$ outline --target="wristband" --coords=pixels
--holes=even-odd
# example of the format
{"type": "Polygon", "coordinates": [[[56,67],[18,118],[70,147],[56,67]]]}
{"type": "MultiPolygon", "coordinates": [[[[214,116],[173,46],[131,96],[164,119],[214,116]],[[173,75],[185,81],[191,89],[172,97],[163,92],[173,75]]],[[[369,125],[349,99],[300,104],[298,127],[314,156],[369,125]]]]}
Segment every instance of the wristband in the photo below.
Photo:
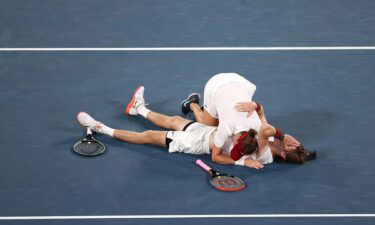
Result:
{"type": "Polygon", "coordinates": [[[275,133],[274,137],[280,140],[280,141],[284,141],[283,140],[285,136],[285,135],[280,129],[276,128],[274,129],[276,129],[276,133],[275,133]]]}
{"type": "Polygon", "coordinates": [[[257,102],[255,102],[257,106],[255,110],[257,112],[259,112],[261,109],[261,104],[257,102]]]}
{"type": "Polygon", "coordinates": [[[235,160],[235,165],[244,166],[245,164],[245,159],[243,156],[242,158],[236,161],[235,160]]]}

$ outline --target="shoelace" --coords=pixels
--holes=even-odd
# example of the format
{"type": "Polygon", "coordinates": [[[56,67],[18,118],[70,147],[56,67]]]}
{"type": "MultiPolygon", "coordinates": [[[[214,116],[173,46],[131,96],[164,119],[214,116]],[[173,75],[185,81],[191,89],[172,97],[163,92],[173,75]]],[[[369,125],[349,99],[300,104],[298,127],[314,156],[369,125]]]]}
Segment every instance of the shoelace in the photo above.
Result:
{"type": "MultiPolygon", "coordinates": [[[[137,107],[134,106],[137,105],[138,101],[136,99],[133,106],[136,110],[137,107]]],[[[147,106],[148,105],[150,105],[143,99],[143,105],[147,106]]],[[[141,103],[139,106],[138,104],[138,108],[141,104],[142,105],[141,103]]]]}

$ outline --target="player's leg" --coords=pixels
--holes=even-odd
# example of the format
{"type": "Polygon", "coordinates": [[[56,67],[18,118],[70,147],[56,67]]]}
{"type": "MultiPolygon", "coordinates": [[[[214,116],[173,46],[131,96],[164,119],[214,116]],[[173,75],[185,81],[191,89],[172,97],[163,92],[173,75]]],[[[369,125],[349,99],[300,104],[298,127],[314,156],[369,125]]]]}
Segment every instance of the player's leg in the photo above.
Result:
{"type": "Polygon", "coordinates": [[[143,96],[144,94],[144,88],[145,87],[141,86],[135,91],[133,98],[129,103],[125,112],[126,115],[142,115],[142,116],[156,125],[163,128],[180,131],[178,130],[183,130],[184,127],[191,122],[191,121],[178,116],[169,116],[149,110],[145,105],[145,101],[143,96]]]}
{"type": "MultiPolygon", "coordinates": [[[[212,126],[217,126],[218,124],[218,119],[215,118],[211,116],[207,110],[203,110],[199,105],[200,99],[200,94],[196,93],[192,93],[186,99],[182,101],[181,105],[181,109],[182,113],[186,115],[187,113],[192,112],[193,112],[197,122],[207,125],[212,126]]],[[[206,93],[205,96],[207,96],[206,93]]]]}
{"type": "Polygon", "coordinates": [[[191,123],[193,121],[185,119],[179,116],[169,116],[155,112],[151,111],[147,114],[146,119],[150,121],[156,125],[160,127],[177,131],[181,131],[185,128],[187,124],[191,123]]]}
{"type": "Polygon", "coordinates": [[[166,147],[166,137],[167,131],[159,131],[149,130],[142,132],[135,132],[124,130],[115,130],[113,134],[113,137],[121,140],[127,142],[137,144],[151,144],[166,147]]]}
{"type": "Polygon", "coordinates": [[[83,126],[88,127],[93,130],[99,133],[105,134],[110,136],[130,143],[141,144],[152,144],[166,147],[166,139],[167,131],[152,131],[150,130],[142,132],[135,132],[123,130],[116,130],[111,128],[100,122],[95,120],[88,114],[84,112],[80,112],[77,116],[78,122],[83,126]]]}
{"type": "Polygon", "coordinates": [[[214,76],[206,83],[204,91],[204,110],[199,105],[199,97],[197,102],[196,98],[191,97],[194,96],[194,93],[190,95],[187,99],[183,101],[182,107],[182,111],[190,112],[191,111],[193,112],[197,121],[206,125],[213,126],[217,126],[219,123],[218,117],[218,113],[216,109],[215,95],[216,89],[222,85],[222,84],[226,83],[226,79],[223,79],[223,74],[219,74],[214,76]],[[184,104],[189,105],[189,109],[184,108],[184,104]]]}
{"type": "Polygon", "coordinates": [[[191,109],[194,114],[195,118],[196,118],[197,122],[207,125],[212,126],[218,126],[219,121],[218,119],[213,117],[209,114],[207,110],[202,110],[200,106],[199,105],[195,103],[191,103],[190,106],[191,109]]]}

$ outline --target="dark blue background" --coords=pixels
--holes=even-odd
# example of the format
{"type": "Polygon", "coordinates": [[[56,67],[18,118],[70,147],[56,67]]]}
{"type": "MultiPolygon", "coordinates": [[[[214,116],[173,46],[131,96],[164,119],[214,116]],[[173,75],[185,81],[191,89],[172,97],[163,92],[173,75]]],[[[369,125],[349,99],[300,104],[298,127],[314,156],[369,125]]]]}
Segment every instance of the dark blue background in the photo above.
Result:
{"type": "MultiPolygon", "coordinates": [[[[0,216],[97,215],[203,214],[352,213],[374,213],[375,197],[374,132],[375,106],[373,101],[375,82],[374,51],[206,52],[188,52],[0,52],[0,153],[0,216]],[[180,114],[179,105],[189,92],[202,92],[206,81],[213,75],[222,72],[238,72],[257,85],[255,99],[264,105],[269,122],[300,139],[308,149],[318,150],[318,160],[302,166],[273,164],[260,171],[238,167],[209,164],[219,170],[241,176],[249,184],[246,190],[236,193],[224,193],[216,191],[209,186],[205,172],[193,164],[197,156],[167,153],[163,148],[129,144],[102,136],[98,137],[109,149],[103,156],[86,158],[71,153],[71,145],[83,135],[74,116],[80,111],[85,111],[111,127],[139,131],[158,128],[139,117],[125,117],[122,112],[138,85],[146,86],[145,97],[150,109],[171,115],[180,114]]],[[[258,2],[242,1],[49,1],[1,1],[0,6],[0,47],[82,47],[255,46],[305,46],[374,45],[374,3],[370,1],[262,1],[258,2]]],[[[222,219],[158,220],[52,221],[56,224],[78,223],[97,224],[144,224],[239,223],[274,224],[278,223],[355,224],[374,224],[374,219],[305,219],[222,219]]],[[[0,221],[0,224],[50,224],[51,221],[18,221],[10,222],[0,221]]],[[[202,156],[203,161],[209,162],[210,156],[202,156]]]]}
{"type": "Polygon", "coordinates": [[[107,1],[89,0],[68,0],[62,1],[56,0],[42,1],[34,0],[2,0],[0,4],[0,47],[134,47],[199,46],[309,46],[374,45],[375,2],[370,0],[293,0],[281,1],[277,0],[263,1],[237,0],[190,0],[178,1],[158,0],[154,1],[140,0],[111,0],[107,1]]]}

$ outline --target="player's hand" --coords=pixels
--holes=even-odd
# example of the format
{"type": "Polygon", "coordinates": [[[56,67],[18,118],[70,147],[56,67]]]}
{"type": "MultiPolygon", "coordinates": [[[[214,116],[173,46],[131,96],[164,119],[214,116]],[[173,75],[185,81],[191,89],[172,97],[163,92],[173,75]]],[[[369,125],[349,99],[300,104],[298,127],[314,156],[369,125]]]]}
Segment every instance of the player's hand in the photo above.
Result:
{"type": "Polygon", "coordinates": [[[264,166],[263,164],[258,161],[250,159],[246,159],[245,162],[245,166],[250,168],[259,169],[263,168],[264,166]]]}
{"type": "Polygon", "coordinates": [[[250,117],[253,113],[257,107],[257,104],[254,102],[240,102],[235,105],[235,109],[239,112],[248,112],[247,116],[250,117]]]}
{"type": "Polygon", "coordinates": [[[291,135],[285,134],[283,141],[284,146],[286,151],[294,150],[295,149],[299,146],[301,145],[301,143],[293,137],[291,135]]]}

